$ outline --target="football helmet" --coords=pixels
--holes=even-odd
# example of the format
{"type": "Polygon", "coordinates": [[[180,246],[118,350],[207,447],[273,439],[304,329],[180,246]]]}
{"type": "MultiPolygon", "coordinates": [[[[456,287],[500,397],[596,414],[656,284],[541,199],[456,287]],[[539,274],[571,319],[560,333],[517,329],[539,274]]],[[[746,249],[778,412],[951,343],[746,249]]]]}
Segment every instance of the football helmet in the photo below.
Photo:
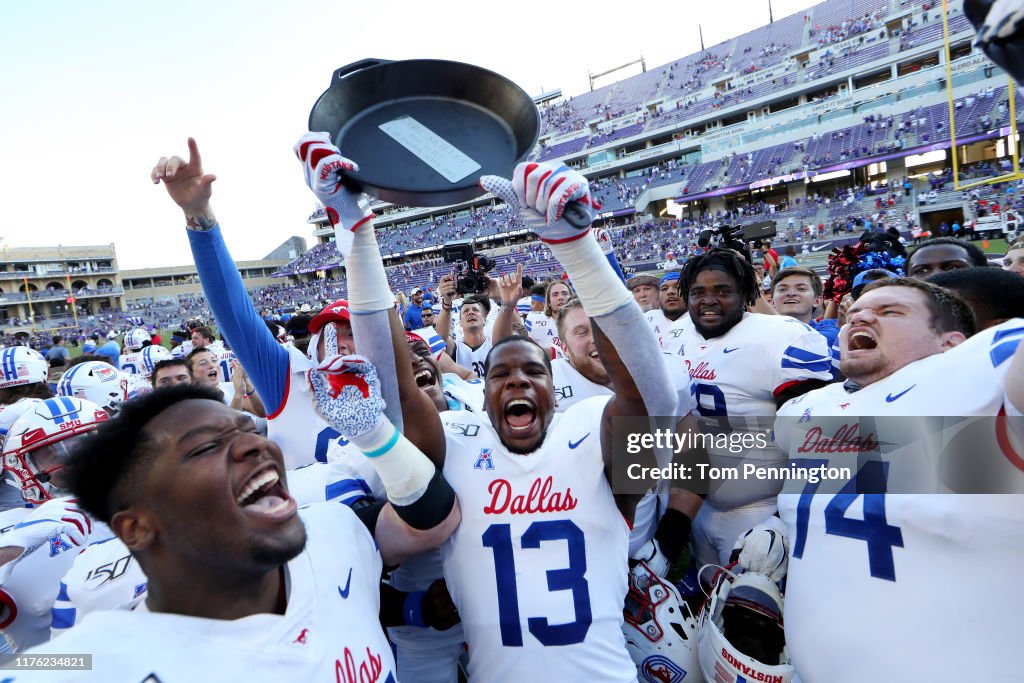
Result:
{"type": "Polygon", "coordinates": [[[625,600],[623,628],[627,649],[637,668],[638,680],[648,683],[700,682],[697,646],[697,621],[675,587],[664,581],[643,561],[631,568],[629,590],[625,600]]]}
{"type": "Polygon", "coordinates": [[[776,681],[790,683],[795,675],[786,650],[782,616],[783,598],[777,586],[768,576],[755,572],[747,572],[737,575],[722,570],[717,576],[713,591],[700,616],[698,640],[698,652],[700,667],[706,679],[726,683],[737,683],[741,681],[776,681]]]}
{"type": "Polygon", "coordinates": [[[146,378],[150,377],[156,364],[161,361],[173,358],[172,353],[164,347],[159,345],[152,345],[145,347],[142,351],[142,370],[141,375],[146,378]]]}
{"type": "Polygon", "coordinates": [[[36,403],[41,402],[41,399],[31,398],[23,398],[12,404],[4,405],[0,405],[0,450],[2,450],[7,434],[14,422],[32,407],[36,403]]]}
{"type": "Polygon", "coordinates": [[[46,359],[38,352],[28,347],[22,346],[14,346],[0,350],[0,388],[7,388],[22,385],[47,382],[49,365],[46,359]]]}
{"type": "Polygon", "coordinates": [[[136,328],[131,330],[125,335],[124,342],[126,348],[130,351],[138,351],[142,349],[145,342],[151,341],[151,337],[147,330],[143,328],[136,328]]]}
{"type": "Polygon", "coordinates": [[[121,403],[132,397],[131,390],[136,384],[129,374],[120,372],[110,364],[100,361],[88,361],[71,367],[62,374],[57,383],[57,392],[59,396],[75,397],[89,401],[99,406],[112,416],[117,414],[121,403]]]}
{"type": "Polygon", "coordinates": [[[52,474],[63,467],[74,443],[84,438],[101,423],[108,419],[108,413],[94,403],[76,398],[62,396],[36,402],[11,425],[3,450],[3,468],[12,475],[26,502],[38,505],[52,498],[66,495],[65,491],[54,486],[51,482],[52,474]]]}

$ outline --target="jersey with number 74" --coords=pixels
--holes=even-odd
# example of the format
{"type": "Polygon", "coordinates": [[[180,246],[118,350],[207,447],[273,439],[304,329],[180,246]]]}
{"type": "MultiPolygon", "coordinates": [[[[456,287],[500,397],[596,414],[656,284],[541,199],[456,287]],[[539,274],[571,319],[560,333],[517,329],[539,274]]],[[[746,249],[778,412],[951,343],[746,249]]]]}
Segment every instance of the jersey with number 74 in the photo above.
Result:
{"type": "Polygon", "coordinates": [[[1024,339],[1024,320],[1017,319],[978,333],[956,348],[909,364],[884,379],[849,394],[841,384],[833,384],[787,402],[779,411],[774,431],[778,444],[798,465],[860,466],[857,475],[895,492],[861,495],[852,485],[834,493],[780,494],[777,507],[791,538],[784,618],[787,646],[801,680],[839,683],[869,680],[1019,680],[1015,659],[1022,603],[1018,573],[1007,568],[1024,566],[1024,502],[1014,492],[1024,492],[1024,461],[1005,437],[1005,420],[968,420],[969,416],[996,416],[1003,406],[1005,374],[1016,346],[1024,339]],[[978,486],[981,471],[995,475],[986,486],[978,486]],[[983,495],[950,492],[969,490],[983,495]]]}
{"type": "Polygon", "coordinates": [[[463,514],[463,522],[442,548],[445,579],[462,620],[469,651],[469,678],[476,683],[542,680],[635,681],[637,671],[626,649],[621,629],[623,601],[627,590],[629,527],[616,505],[605,474],[600,442],[601,417],[609,396],[589,398],[554,416],[541,447],[526,456],[507,452],[486,416],[456,411],[441,414],[448,440],[444,475],[456,491],[463,514]]]}

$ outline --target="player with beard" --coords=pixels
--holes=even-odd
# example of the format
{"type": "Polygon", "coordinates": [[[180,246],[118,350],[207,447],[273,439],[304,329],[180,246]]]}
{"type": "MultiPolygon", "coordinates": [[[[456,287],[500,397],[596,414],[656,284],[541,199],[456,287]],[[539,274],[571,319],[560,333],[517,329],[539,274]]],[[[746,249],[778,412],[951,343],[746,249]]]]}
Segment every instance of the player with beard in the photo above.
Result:
{"type": "MultiPolygon", "coordinates": [[[[766,427],[746,421],[721,418],[748,417],[772,418],[778,406],[795,396],[818,387],[831,379],[831,362],[825,338],[808,326],[790,317],[746,312],[761,296],[752,265],[733,250],[717,248],[689,260],[681,274],[680,289],[687,302],[690,324],[684,324],[666,339],[667,351],[678,356],[693,380],[694,394],[699,414],[705,418],[706,429],[749,433],[754,437],[766,427]]],[[[694,542],[697,564],[727,564],[737,537],[775,512],[775,498],[759,486],[751,486],[742,481],[714,481],[694,524],[694,542]]],[[[767,466],[785,461],[773,447],[748,449],[742,456],[767,466]]],[[[709,450],[711,465],[735,466],[740,456],[725,449],[713,448],[709,450]]]]}
{"type": "Polygon", "coordinates": [[[800,680],[844,683],[876,677],[881,670],[892,680],[1014,680],[1018,666],[1004,654],[1015,649],[1019,607],[1017,578],[1004,568],[1021,564],[1024,545],[1024,510],[1019,497],[999,493],[1024,491],[1020,442],[1007,433],[1020,424],[990,417],[1020,413],[1011,396],[1024,378],[1007,372],[1015,352],[1021,360],[1024,319],[1013,319],[975,334],[971,311],[954,293],[929,283],[903,277],[872,283],[851,307],[840,337],[842,370],[849,380],[807,393],[781,407],[774,431],[779,445],[797,465],[851,465],[851,453],[819,448],[818,443],[855,428],[861,444],[855,461],[871,489],[858,489],[849,484],[837,493],[815,493],[816,488],[779,496],[779,513],[787,531],[790,554],[784,615],[787,646],[800,680]],[[997,599],[978,601],[974,592],[950,590],[966,577],[997,599]],[[970,657],[939,658],[936,652],[969,651],[970,657]],[[967,622],[949,623],[950,614],[971,615],[967,622]],[[831,596],[826,607],[820,597],[825,583],[831,596]],[[988,420],[969,420],[966,416],[990,416],[988,420]],[[917,417],[884,420],[884,415],[917,417]]]}
{"type": "Polygon", "coordinates": [[[647,311],[645,316],[653,331],[659,340],[659,344],[662,345],[664,336],[668,333],[669,328],[673,326],[678,322],[686,319],[687,313],[685,303],[680,295],[678,284],[680,276],[679,271],[672,271],[662,277],[659,290],[659,307],[647,311]]]}

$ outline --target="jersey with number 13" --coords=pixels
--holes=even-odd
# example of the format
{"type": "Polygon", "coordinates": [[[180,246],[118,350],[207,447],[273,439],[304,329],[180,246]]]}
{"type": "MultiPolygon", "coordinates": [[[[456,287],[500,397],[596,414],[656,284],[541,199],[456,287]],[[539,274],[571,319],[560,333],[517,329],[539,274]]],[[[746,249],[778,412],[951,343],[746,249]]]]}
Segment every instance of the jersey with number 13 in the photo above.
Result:
{"type": "Polygon", "coordinates": [[[448,442],[444,474],[456,491],[463,513],[463,522],[442,548],[445,579],[462,619],[469,651],[469,679],[475,682],[545,680],[635,681],[637,671],[626,649],[621,629],[623,600],[627,589],[629,527],[618,509],[605,474],[600,442],[602,414],[609,397],[596,397],[581,402],[553,418],[541,448],[527,455],[512,454],[502,445],[487,416],[462,412],[442,413],[448,442]]]}

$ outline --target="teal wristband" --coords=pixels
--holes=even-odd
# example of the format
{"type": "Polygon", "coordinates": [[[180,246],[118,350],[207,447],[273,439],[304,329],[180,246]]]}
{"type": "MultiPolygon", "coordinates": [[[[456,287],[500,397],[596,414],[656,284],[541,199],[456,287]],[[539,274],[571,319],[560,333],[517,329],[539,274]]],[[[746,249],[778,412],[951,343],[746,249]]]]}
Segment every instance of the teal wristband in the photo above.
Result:
{"type": "Polygon", "coordinates": [[[390,439],[380,448],[369,451],[364,451],[365,457],[374,458],[384,455],[393,448],[398,442],[400,435],[398,429],[394,427],[394,431],[390,439]]]}

